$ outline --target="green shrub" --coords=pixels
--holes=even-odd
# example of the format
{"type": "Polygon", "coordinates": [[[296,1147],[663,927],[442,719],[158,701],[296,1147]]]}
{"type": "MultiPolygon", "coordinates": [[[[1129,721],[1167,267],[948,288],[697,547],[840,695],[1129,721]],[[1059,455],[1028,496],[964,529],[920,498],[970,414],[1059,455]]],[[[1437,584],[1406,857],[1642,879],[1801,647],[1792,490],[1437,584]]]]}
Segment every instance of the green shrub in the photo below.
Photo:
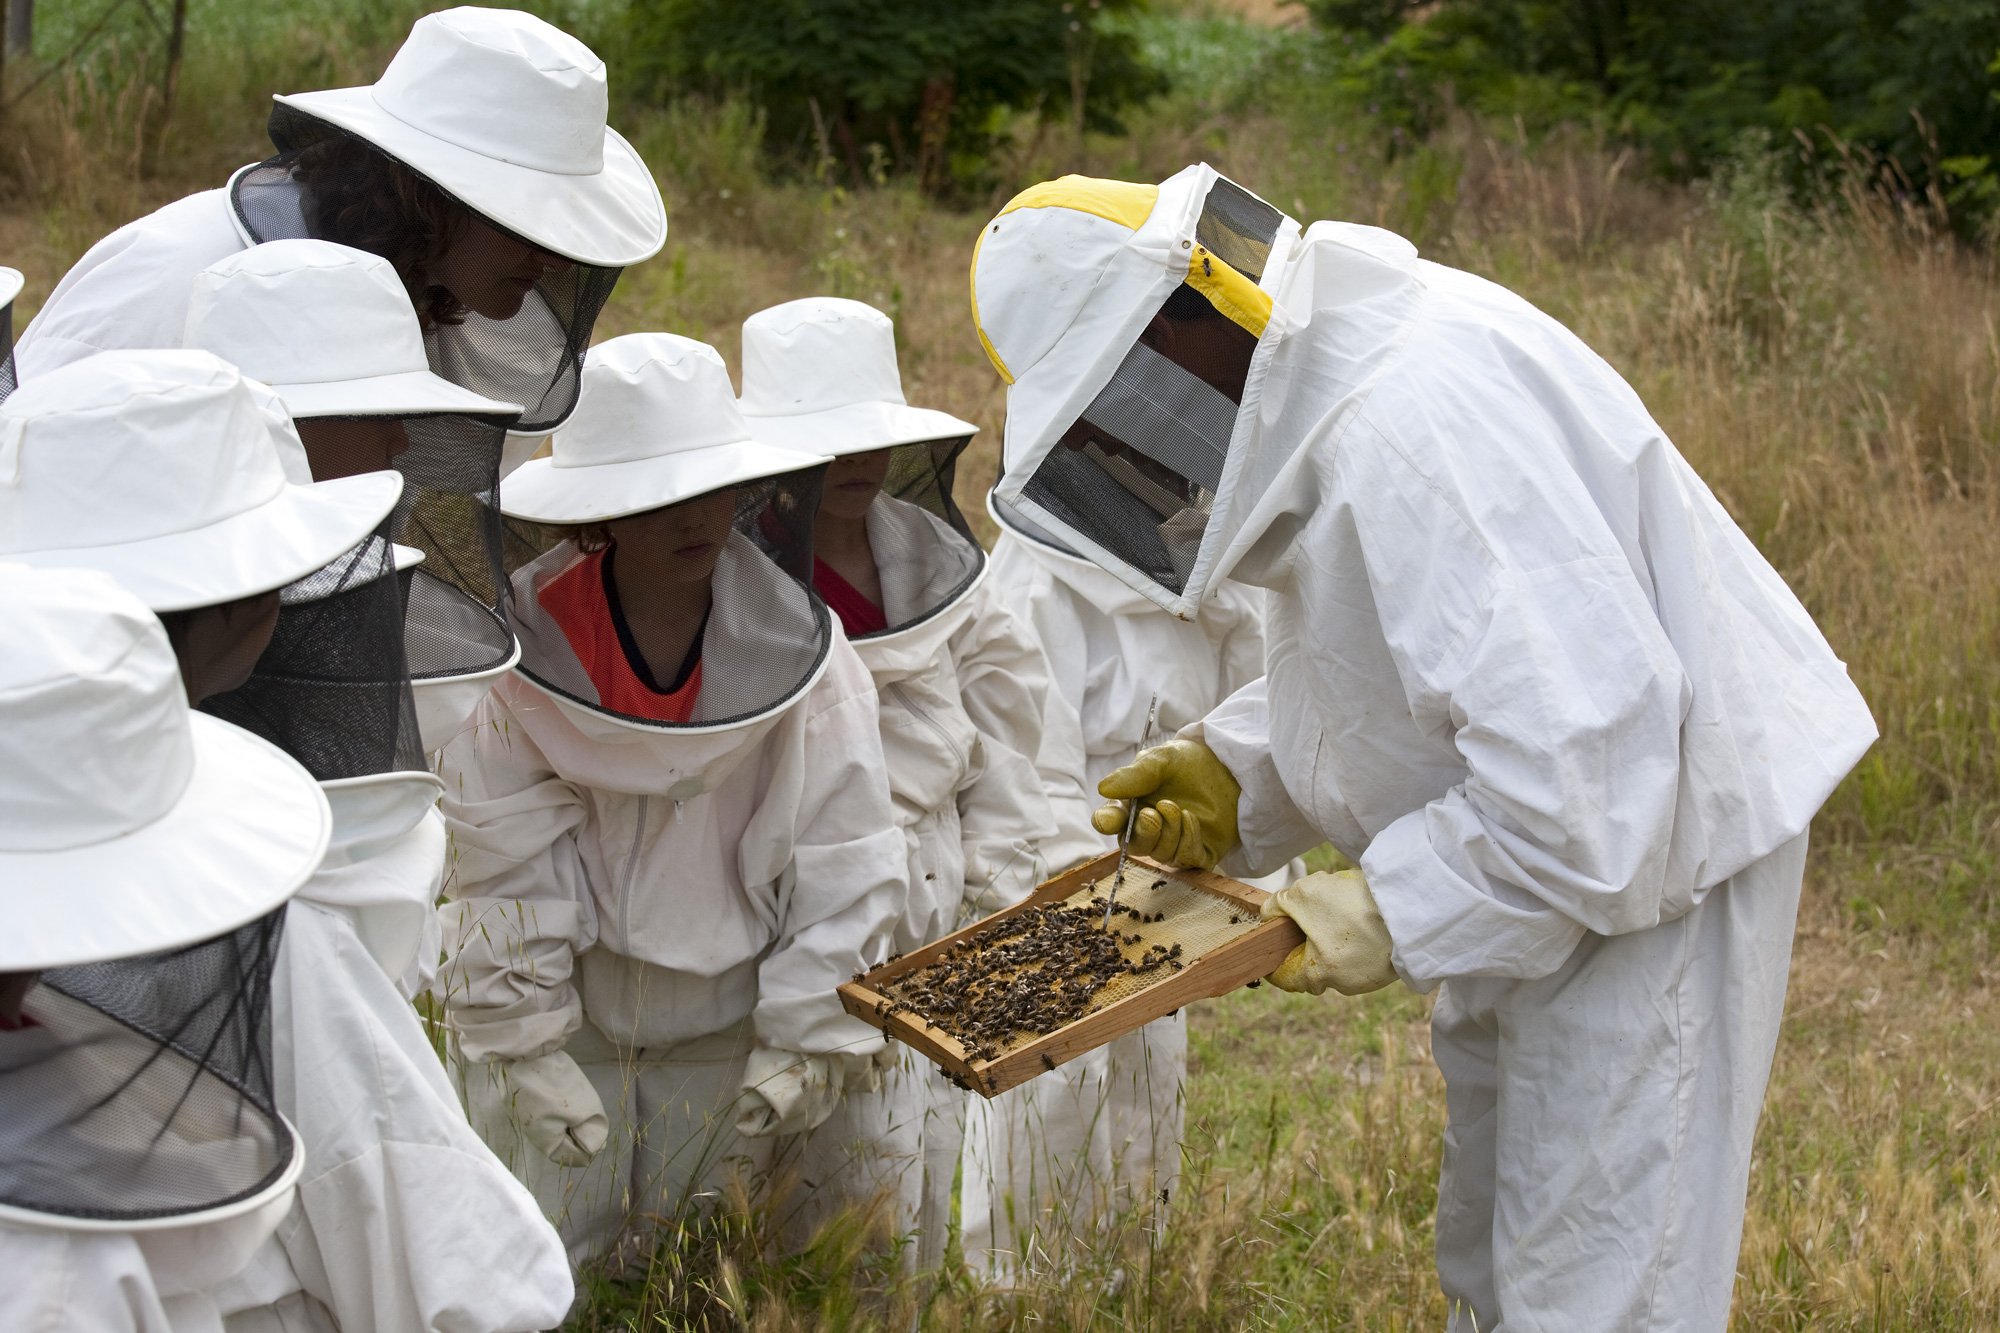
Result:
{"type": "Polygon", "coordinates": [[[1827,134],[1890,160],[1902,183],[1921,190],[1935,184],[1964,212],[1987,213],[2000,199],[1988,156],[2000,129],[2000,0],[1567,0],[1451,0],[1420,7],[1398,0],[1304,0],[1321,27],[1359,47],[1341,75],[1351,93],[1420,131],[1435,126],[1451,101],[1545,125],[1573,117],[1593,118],[1648,149],[1671,175],[1699,174],[1755,126],[1779,136],[1827,134]]]}
{"type": "Polygon", "coordinates": [[[745,97],[768,115],[767,144],[775,151],[856,186],[883,183],[891,174],[912,176],[934,191],[981,183],[986,160],[1011,111],[1069,121],[1075,130],[1121,133],[1118,110],[1164,89],[1163,79],[1141,61],[1133,34],[1108,20],[1135,8],[1136,0],[782,0],[748,6],[735,0],[633,0],[623,69],[628,93],[659,103],[687,93],[745,97]]]}

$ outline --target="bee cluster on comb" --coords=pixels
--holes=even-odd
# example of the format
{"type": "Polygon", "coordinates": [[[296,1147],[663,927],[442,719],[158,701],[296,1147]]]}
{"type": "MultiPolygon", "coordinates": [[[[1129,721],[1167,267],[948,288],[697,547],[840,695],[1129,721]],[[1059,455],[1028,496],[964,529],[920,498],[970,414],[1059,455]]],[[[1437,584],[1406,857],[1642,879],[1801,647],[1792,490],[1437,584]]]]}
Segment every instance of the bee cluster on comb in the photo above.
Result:
{"type": "MultiPolygon", "coordinates": [[[[1049,903],[1011,915],[965,938],[932,963],[889,984],[876,1011],[879,1017],[902,1012],[954,1039],[973,1059],[992,1060],[1018,1036],[1050,1034],[1089,1013],[1106,987],[1123,978],[1141,978],[1182,970],[1182,945],[1154,943],[1134,957],[1126,949],[1142,943],[1141,935],[1100,929],[1105,899],[1093,896],[1085,902],[1049,903]]],[[[1163,914],[1149,916],[1119,903],[1112,910],[1142,925],[1165,919],[1163,914]]]]}

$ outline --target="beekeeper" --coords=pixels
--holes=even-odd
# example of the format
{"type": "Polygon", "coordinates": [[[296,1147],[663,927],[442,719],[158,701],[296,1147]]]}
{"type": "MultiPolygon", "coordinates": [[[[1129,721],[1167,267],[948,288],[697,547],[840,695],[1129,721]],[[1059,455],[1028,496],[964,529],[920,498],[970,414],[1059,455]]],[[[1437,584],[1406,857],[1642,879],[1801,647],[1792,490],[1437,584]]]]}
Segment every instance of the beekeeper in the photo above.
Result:
{"type": "Polygon", "coordinates": [[[404,638],[421,750],[434,752],[464,725],[486,691],[519,657],[506,617],[497,490],[504,439],[521,408],[468,391],[428,370],[421,325],[393,265],[375,255],[320,240],[282,240],[230,254],[195,277],[183,345],[213,352],[275,390],[293,420],[315,481],[392,468],[403,475],[403,492],[390,526],[391,539],[403,545],[404,638]]]}
{"type": "Polygon", "coordinates": [[[441,756],[456,862],[442,913],[449,956],[441,986],[473,1123],[537,1194],[579,1263],[611,1252],[624,1236],[697,1206],[734,1172],[769,1166],[774,1140],[819,1126],[851,1078],[871,1078],[881,1035],[841,1010],[835,986],[885,956],[906,897],[904,839],[892,816],[870,676],[811,587],[812,530],[826,458],[762,443],[745,427],[719,354],[690,339],[659,333],[621,336],[590,351],[578,412],[554,437],[552,457],[527,462],[501,486],[505,514],[542,527],[544,550],[512,573],[522,660],[441,756]]]}
{"type": "MultiPolygon", "coordinates": [[[[743,413],[754,435],[776,445],[832,455],[814,528],[814,583],[873,679],[894,816],[906,844],[910,893],[892,940],[897,954],[922,948],[970,919],[1021,900],[1049,873],[1041,845],[1057,832],[1037,761],[1049,669],[1031,630],[989,591],[987,558],[953,499],[956,463],[978,428],[938,410],[910,406],[903,393],[892,322],[861,301],[821,297],[791,301],[755,314],[742,325],[743,413]]],[[[802,1233],[837,1209],[886,1202],[892,1233],[916,1239],[904,1254],[921,1271],[944,1260],[967,1094],[946,1082],[933,1063],[894,1043],[880,1088],[850,1093],[803,1147],[798,1172],[813,1188],[797,1219],[802,1233]]]]}
{"type": "MultiPolygon", "coordinates": [[[[1052,684],[1041,763],[1067,835],[1052,866],[1101,855],[1116,843],[1090,828],[1098,781],[1136,756],[1156,695],[1158,735],[1172,736],[1264,671],[1263,591],[1227,580],[1184,621],[1037,527],[989,492],[988,511],[997,529],[989,580],[996,595],[1033,624],[1048,656],[1052,684]]],[[[1186,1015],[1166,1016],[994,1099],[974,1104],[967,1139],[962,1206],[965,1254],[992,1274],[1011,1273],[1064,1258],[1080,1230],[1171,1198],[1179,1171],[1187,1052],[1186,1015]]],[[[1265,886],[1280,888],[1289,876],[1281,870],[1265,886]]]]}
{"type": "Polygon", "coordinates": [[[289,910],[271,998],[277,1105],[297,1127],[309,1163],[285,1226],[217,1296],[236,1333],[305,1321],[353,1332],[447,1325],[498,1332],[546,1327],[561,1318],[573,1293],[559,1244],[532,1201],[473,1134],[405,994],[394,982],[419,965],[426,917],[442,876],[446,836],[433,807],[440,789],[412,741],[399,590],[385,525],[403,487],[397,473],[379,471],[307,485],[289,481],[264,413],[240,372],[205,351],[107,352],[32,380],[0,406],[0,435],[12,451],[0,488],[0,558],[48,567],[85,566],[111,573],[165,621],[189,701],[281,747],[319,779],[334,816],[331,849],[289,910]],[[457,1229],[466,1215],[482,1218],[482,1259],[472,1267],[457,1229]]]}
{"type": "Polygon", "coordinates": [[[375,85],[276,96],[268,129],[278,154],[235,173],[224,187],[188,196],[114,232],[92,247],[56,288],[19,341],[20,371],[24,381],[102,349],[179,347],[196,274],[223,257],[260,242],[310,236],[370,251],[393,263],[421,317],[431,370],[490,399],[526,406],[514,429],[524,437],[545,434],[571,411],[592,327],[621,270],[659,252],[668,225],[657,184],[636,151],[607,125],[606,67],[584,44],[541,19],[516,10],[461,7],[423,16],[375,85]]]}
{"type": "Polygon", "coordinates": [[[331,820],[313,779],[273,746],[226,723],[191,714],[165,630],[143,604],[101,571],[35,569],[0,561],[0,612],[10,629],[0,655],[0,915],[0,1105],[0,1325],[10,1329],[164,1332],[218,1327],[214,1288],[243,1265],[287,1215],[304,1160],[300,1143],[273,1103],[266,1015],[272,962],[289,898],[322,858],[331,820]],[[197,1034],[198,1040],[165,1041],[161,1033],[197,1034]]]}
{"type": "Polygon", "coordinates": [[[1421,991],[1443,983],[1432,1034],[1450,1108],[1437,1227],[1440,1275],[1458,1327],[1723,1328],[1728,1314],[1755,1123],[1777,1035],[1810,817],[1876,735],[1867,709],[1811,620],[1612,370],[1558,324],[1494,284],[1421,260],[1403,239],[1373,228],[1322,221],[1300,236],[1278,211],[1203,166],[1156,186],[1068,177],[1023,192],[983,229],[972,267],[975,322],[1010,395],[1001,501],[1174,614],[1194,616],[1225,576],[1268,589],[1268,676],[1100,784],[1103,795],[1142,802],[1133,848],[1176,862],[1259,872],[1325,837],[1361,869],[1307,878],[1276,897],[1309,938],[1272,978],[1287,989],[1360,993],[1401,978],[1421,991]]]}

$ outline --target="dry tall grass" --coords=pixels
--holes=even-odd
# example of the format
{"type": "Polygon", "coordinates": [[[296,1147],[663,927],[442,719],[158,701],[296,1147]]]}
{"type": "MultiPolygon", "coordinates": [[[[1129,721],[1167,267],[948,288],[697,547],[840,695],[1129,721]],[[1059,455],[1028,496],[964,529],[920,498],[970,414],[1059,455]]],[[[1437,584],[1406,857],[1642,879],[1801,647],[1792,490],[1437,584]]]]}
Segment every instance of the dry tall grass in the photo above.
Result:
{"type": "MultiPolygon", "coordinates": [[[[1755,150],[1705,190],[1647,183],[1627,156],[1579,137],[1536,143],[1470,122],[1413,146],[1276,92],[1261,106],[1172,104],[1136,119],[1130,138],[1076,143],[1023,132],[994,192],[1065,169],[1154,179],[1202,157],[1301,214],[1380,222],[1411,234],[1430,256],[1502,280],[1570,324],[1632,380],[1668,432],[1807,602],[1874,705],[1884,738],[1820,818],[1787,1018],[1760,1139],[1738,1290],[1738,1329],[1966,1329],[2000,1327],[2000,1140],[2000,1026],[1993,1005],[2000,698],[2000,350],[1993,259],[1948,239],[1924,204],[1886,201],[1859,175],[1817,211],[1792,206],[1755,150]]],[[[834,1228],[804,1256],[775,1255],[753,1204],[690,1229],[641,1282],[602,1283],[576,1327],[1224,1329],[1435,1328],[1443,1315],[1430,1264],[1430,1222],[1442,1104],[1423,1024],[1428,1001],[1397,992],[1356,1002],[1285,997],[1265,988],[1204,1006],[1196,1016],[1187,1179],[1164,1231],[1137,1222],[1061,1274],[1000,1294],[951,1273],[934,1282],[902,1278],[860,1224],[834,1228]]],[[[754,116],[741,107],[688,105],[631,117],[626,127],[661,177],[675,221],[666,253],[623,280],[600,333],[662,327],[712,341],[733,361],[739,320],[770,302],[823,291],[869,299],[898,317],[908,392],[987,428],[960,472],[960,500],[974,516],[996,468],[1003,395],[967,326],[965,259],[983,210],[945,211],[893,185],[859,192],[765,179],[754,116]]],[[[144,95],[84,80],[15,121],[12,155],[0,154],[0,247],[31,276],[24,314],[96,234],[257,154],[262,92],[369,78],[383,52],[318,28],[273,64],[195,70],[168,138],[147,144],[144,95]]]]}

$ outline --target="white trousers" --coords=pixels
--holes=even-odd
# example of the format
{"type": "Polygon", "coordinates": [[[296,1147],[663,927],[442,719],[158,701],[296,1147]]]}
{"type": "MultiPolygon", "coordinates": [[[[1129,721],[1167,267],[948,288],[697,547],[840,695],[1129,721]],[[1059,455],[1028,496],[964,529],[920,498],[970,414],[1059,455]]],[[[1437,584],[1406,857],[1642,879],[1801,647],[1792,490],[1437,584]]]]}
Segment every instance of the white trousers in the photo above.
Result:
{"type": "Polygon", "coordinates": [[[1102,1226],[1139,1208],[1164,1206],[1179,1175],[1187,1051],[1186,1015],[1182,1013],[1156,1021],[992,1099],[969,1098],[961,1193],[961,1222],[966,1262],[991,1277],[1011,1279],[1059,1267],[1077,1241],[1090,1241],[1102,1226]]]}
{"type": "Polygon", "coordinates": [[[899,1043],[890,1043],[896,1062],[882,1070],[882,1086],[876,1091],[848,1090],[826,1123],[786,1145],[791,1161],[780,1161],[779,1175],[796,1175],[799,1187],[786,1207],[785,1231],[795,1246],[803,1245],[827,1220],[850,1208],[886,1223],[891,1235],[912,1240],[903,1256],[914,1271],[933,1271],[945,1258],[950,1225],[952,1192],[964,1136],[967,1094],[946,1081],[933,1063],[899,1043]]]}
{"type": "Polygon", "coordinates": [[[584,1168],[559,1167],[522,1138],[508,1107],[509,1096],[499,1063],[474,1064],[464,1070],[468,1114],[474,1128],[533,1194],[562,1237],[572,1263],[579,1265],[612,1253],[625,1238],[643,1247],[656,1224],[710,1208],[719,1199],[733,1172],[748,1182],[762,1175],[770,1163],[771,1139],[745,1139],[733,1130],[746,1059],[755,1039],[749,1019],[723,1031],[663,1049],[619,1048],[587,1021],[565,1047],[599,1095],[610,1123],[606,1147],[584,1168]]]}
{"type": "Polygon", "coordinates": [[[1470,979],[1447,982],[1433,1014],[1433,1055],[1446,1081],[1448,1114],[1436,1227],[1437,1262],[1455,1333],[1668,1333],[1722,1333],[1728,1322],[1756,1127],[1780,1028],[1806,851],[1804,834],[1711,891],[1696,910],[1651,930],[1615,937],[1588,935],[1558,973],[1532,981],[1470,979]]]}

